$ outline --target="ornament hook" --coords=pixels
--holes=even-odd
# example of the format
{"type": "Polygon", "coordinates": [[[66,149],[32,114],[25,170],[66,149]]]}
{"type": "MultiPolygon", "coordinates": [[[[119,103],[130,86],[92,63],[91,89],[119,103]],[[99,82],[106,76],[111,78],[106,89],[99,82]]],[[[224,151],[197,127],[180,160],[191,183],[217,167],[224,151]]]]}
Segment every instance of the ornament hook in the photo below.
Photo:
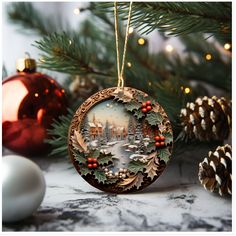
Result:
{"type": "Polygon", "coordinates": [[[25,59],[27,59],[31,58],[30,53],[29,52],[25,52],[25,59]]]}

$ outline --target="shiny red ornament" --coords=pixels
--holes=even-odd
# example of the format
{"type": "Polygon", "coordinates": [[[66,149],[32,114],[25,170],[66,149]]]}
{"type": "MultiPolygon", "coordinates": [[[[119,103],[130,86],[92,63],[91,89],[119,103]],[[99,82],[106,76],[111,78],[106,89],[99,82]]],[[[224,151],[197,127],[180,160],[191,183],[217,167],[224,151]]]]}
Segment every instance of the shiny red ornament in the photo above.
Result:
{"type": "Polygon", "coordinates": [[[24,65],[25,67],[16,74],[4,80],[2,84],[2,142],[5,147],[17,153],[28,156],[35,155],[39,155],[45,153],[49,150],[49,146],[44,141],[48,136],[47,131],[51,126],[53,120],[59,116],[66,113],[66,106],[67,108],[65,93],[63,89],[57,84],[57,82],[50,77],[44,74],[35,71],[35,67],[24,65]]]}

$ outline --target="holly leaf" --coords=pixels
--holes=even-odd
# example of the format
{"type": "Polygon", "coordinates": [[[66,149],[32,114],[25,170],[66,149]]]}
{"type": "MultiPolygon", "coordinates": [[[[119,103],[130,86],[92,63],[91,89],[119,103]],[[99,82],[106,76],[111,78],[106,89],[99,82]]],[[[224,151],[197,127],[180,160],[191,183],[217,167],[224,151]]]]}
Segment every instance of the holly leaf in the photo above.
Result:
{"type": "Polygon", "coordinates": [[[119,186],[122,186],[124,190],[128,190],[134,187],[136,187],[138,189],[140,188],[143,182],[143,177],[142,173],[138,173],[138,174],[133,175],[128,178],[124,179],[120,184],[119,182],[119,186]]]}
{"type": "Polygon", "coordinates": [[[148,113],[146,117],[146,119],[151,126],[155,126],[159,124],[163,121],[163,118],[161,114],[157,112],[150,112],[152,113],[148,113]]]}
{"type": "Polygon", "coordinates": [[[142,103],[148,101],[148,100],[151,101],[151,105],[154,105],[156,103],[154,99],[151,97],[146,95],[146,96],[141,95],[143,94],[138,94],[136,97],[136,98],[138,101],[138,102],[142,103]]]}
{"type": "Polygon", "coordinates": [[[169,132],[165,132],[161,134],[165,137],[165,143],[166,145],[170,144],[173,140],[173,135],[169,132]]]}
{"type": "Polygon", "coordinates": [[[135,110],[141,109],[139,108],[141,107],[140,103],[137,102],[133,100],[133,101],[130,102],[126,104],[125,105],[126,110],[132,112],[135,110]]]}
{"type": "Polygon", "coordinates": [[[125,89],[118,88],[111,94],[113,95],[115,100],[121,101],[125,103],[126,103],[130,102],[133,98],[133,94],[129,92],[129,91],[125,89]]]}
{"type": "Polygon", "coordinates": [[[77,150],[79,150],[81,152],[87,152],[88,148],[87,149],[87,145],[84,140],[83,137],[80,132],[75,130],[74,133],[74,134],[71,138],[73,147],[77,150]]]}
{"type": "Polygon", "coordinates": [[[145,170],[146,168],[145,173],[147,173],[148,177],[152,178],[150,179],[153,180],[153,178],[157,175],[158,165],[156,162],[159,160],[156,158],[157,154],[157,152],[155,152],[150,155],[149,156],[149,161],[146,166],[145,168],[145,170]]]}
{"type": "Polygon", "coordinates": [[[136,95],[136,100],[137,98],[138,102],[142,103],[146,101],[146,99],[143,95],[139,93],[140,94],[136,95]]]}
{"type": "Polygon", "coordinates": [[[150,142],[147,146],[147,152],[148,154],[154,152],[156,149],[155,142],[150,142]]]}
{"type": "Polygon", "coordinates": [[[113,161],[112,160],[113,155],[111,153],[107,154],[100,153],[99,157],[97,159],[98,163],[102,165],[107,164],[108,164],[113,161]]]}
{"type": "Polygon", "coordinates": [[[86,164],[87,160],[83,155],[77,152],[75,154],[74,152],[75,160],[80,164],[86,164]]]}
{"type": "Polygon", "coordinates": [[[139,172],[140,171],[142,172],[145,166],[145,164],[139,161],[133,161],[135,160],[131,161],[128,165],[128,167],[129,171],[135,174],[139,172]]]}
{"type": "Polygon", "coordinates": [[[93,171],[86,166],[84,165],[79,167],[81,168],[79,170],[82,176],[86,176],[87,174],[91,174],[92,172],[93,171]]]}
{"type": "Polygon", "coordinates": [[[159,149],[158,152],[158,157],[161,159],[159,160],[163,160],[166,164],[168,162],[171,154],[168,149],[169,148],[162,148],[164,149],[159,149]]]}
{"type": "Polygon", "coordinates": [[[114,178],[110,178],[106,180],[105,183],[106,184],[114,184],[120,179],[114,178]]]}
{"type": "Polygon", "coordinates": [[[98,158],[100,154],[100,151],[98,149],[93,151],[89,154],[89,156],[94,158],[98,158]]]}
{"type": "Polygon", "coordinates": [[[140,110],[136,110],[135,109],[134,114],[137,118],[138,119],[140,119],[144,117],[146,115],[140,110]]]}
{"type": "Polygon", "coordinates": [[[100,170],[95,170],[94,173],[95,179],[100,183],[106,183],[104,182],[108,179],[107,178],[105,174],[104,171],[100,170]]]}

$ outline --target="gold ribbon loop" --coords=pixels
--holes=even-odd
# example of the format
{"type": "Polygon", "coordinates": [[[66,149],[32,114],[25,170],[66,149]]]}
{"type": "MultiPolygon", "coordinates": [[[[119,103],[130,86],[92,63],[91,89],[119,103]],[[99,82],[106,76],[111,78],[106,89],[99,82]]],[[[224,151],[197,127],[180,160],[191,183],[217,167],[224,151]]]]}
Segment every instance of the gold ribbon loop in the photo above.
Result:
{"type": "Polygon", "coordinates": [[[119,40],[118,21],[118,15],[117,6],[117,2],[115,0],[114,4],[115,28],[116,48],[117,60],[117,70],[118,80],[117,87],[120,88],[124,88],[124,77],[123,79],[125,60],[126,56],[127,46],[129,31],[129,27],[131,18],[132,2],[132,0],[130,3],[126,29],[124,46],[123,53],[122,61],[122,65],[120,68],[120,55],[119,40]]]}

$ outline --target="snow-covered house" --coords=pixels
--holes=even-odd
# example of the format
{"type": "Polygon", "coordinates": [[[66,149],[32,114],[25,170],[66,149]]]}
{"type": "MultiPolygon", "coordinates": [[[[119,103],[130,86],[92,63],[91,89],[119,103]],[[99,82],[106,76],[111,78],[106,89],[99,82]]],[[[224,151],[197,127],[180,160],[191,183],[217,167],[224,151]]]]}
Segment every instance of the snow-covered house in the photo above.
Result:
{"type": "Polygon", "coordinates": [[[88,122],[89,131],[90,137],[94,140],[99,138],[103,138],[107,141],[116,140],[122,140],[126,138],[127,136],[127,130],[125,127],[121,126],[117,126],[116,124],[106,121],[105,124],[103,124],[99,121],[96,118],[94,113],[93,118],[93,120],[88,122]]]}
{"type": "Polygon", "coordinates": [[[116,128],[116,138],[122,140],[126,138],[127,134],[127,129],[126,131],[125,127],[120,127],[122,126],[116,128]]]}
{"type": "Polygon", "coordinates": [[[101,122],[97,121],[95,115],[93,116],[93,120],[92,122],[88,122],[89,127],[89,131],[90,135],[93,139],[97,138],[98,136],[102,136],[103,134],[103,126],[101,122]]]}

